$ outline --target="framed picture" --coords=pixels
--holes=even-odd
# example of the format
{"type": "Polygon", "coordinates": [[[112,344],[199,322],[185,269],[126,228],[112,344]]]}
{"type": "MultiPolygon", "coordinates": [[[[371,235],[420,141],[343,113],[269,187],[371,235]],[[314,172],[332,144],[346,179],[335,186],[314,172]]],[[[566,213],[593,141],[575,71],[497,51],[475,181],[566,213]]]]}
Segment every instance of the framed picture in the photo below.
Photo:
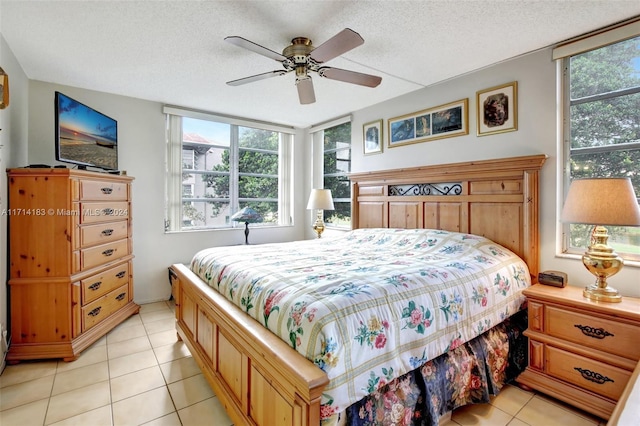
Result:
{"type": "Polygon", "coordinates": [[[9,104],[9,85],[8,76],[1,67],[0,70],[0,109],[6,108],[9,104]]]}
{"type": "Polygon", "coordinates": [[[390,119],[388,122],[388,144],[389,148],[409,144],[469,134],[468,123],[468,98],[458,101],[410,114],[390,119]]]}
{"type": "Polygon", "coordinates": [[[512,131],[517,130],[517,83],[516,81],[503,85],[494,87],[477,92],[477,135],[481,136],[512,131]]]}
{"type": "Polygon", "coordinates": [[[381,119],[363,125],[363,141],[364,153],[365,155],[381,153],[383,148],[383,137],[382,124],[383,120],[381,119]]]}

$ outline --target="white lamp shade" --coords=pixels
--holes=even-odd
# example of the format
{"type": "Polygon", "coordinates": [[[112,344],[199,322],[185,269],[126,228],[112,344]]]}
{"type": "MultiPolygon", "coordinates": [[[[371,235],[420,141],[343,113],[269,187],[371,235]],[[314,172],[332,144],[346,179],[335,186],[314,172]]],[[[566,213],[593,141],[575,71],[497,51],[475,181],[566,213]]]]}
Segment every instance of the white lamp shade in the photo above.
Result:
{"type": "Polygon", "coordinates": [[[561,217],[562,222],[610,226],[640,226],[640,208],[630,178],[590,178],[588,179],[577,179],[572,181],[566,198],[561,217]]]}
{"type": "Polygon", "coordinates": [[[330,189],[312,189],[308,202],[307,209],[334,210],[334,205],[330,189]]]}

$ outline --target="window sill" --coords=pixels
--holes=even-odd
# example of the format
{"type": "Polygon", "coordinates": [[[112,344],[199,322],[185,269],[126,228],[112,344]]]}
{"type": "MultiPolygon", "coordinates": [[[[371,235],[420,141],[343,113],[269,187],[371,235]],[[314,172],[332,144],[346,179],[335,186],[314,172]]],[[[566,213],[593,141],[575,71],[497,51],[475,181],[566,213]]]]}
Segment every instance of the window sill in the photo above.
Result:
{"type": "MultiPolygon", "coordinates": [[[[180,230],[165,230],[163,234],[173,234],[194,233],[203,232],[207,233],[212,232],[231,232],[244,231],[245,227],[243,222],[242,226],[233,227],[217,228],[200,228],[180,230]]],[[[261,229],[266,229],[270,230],[275,229],[279,229],[292,228],[294,225],[274,225],[272,226],[257,226],[259,227],[250,226],[250,231],[255,231],[261,229]]]]}

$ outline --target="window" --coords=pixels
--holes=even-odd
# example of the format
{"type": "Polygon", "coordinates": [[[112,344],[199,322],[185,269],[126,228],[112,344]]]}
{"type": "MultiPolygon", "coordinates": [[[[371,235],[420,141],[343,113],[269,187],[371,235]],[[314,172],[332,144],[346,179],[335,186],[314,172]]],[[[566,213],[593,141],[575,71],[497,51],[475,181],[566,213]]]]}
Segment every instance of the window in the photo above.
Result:
{"type": "Polygon", "coordinates": [[[235,212],[247,206],[259,212],[263,222],[252,226],[284,225],[291,223],[289,188],[292,184],[282,176],[291,176],[291,150],[293,135],[283,132],[270,125],[266,126],[241,120],[232,120],[201,113],[191,114],[178,110],[178,114],[170,114],[175,111],[169,107],[168,121],[169,139],[169,170],[167,182],[168,195],[166,231],[174,231],[242,226],[230,219],[235,212]]]}
{"type": "MultiPolygon", "coordinates": [[[[564,136],[565,144],[565,194],[571,180],[578,178],[599,177],[630,177],[637,195],[640,195],[640,37],[636,36],[622,41],[594,48],[585,52],[567,56],[563,59],[564,75],[564,98],[566,107],[564,136]]],[[[640,227],[607,227],[610,235],[609,243],[619,254],[627,259],[640,260],[640,227]]],[[[589,245],[591,226],[571,224],[564,227],[566,251],[580,254],[589,245]]]]}
{"type": "Polygon", "coordinates": [[[351,125],[350,118],[344,118],[310,129],[313,136],[313,188],[323,188],[331,190],[335,211],[323,211],[325,224],[329,227],[351,228],[351,189],[348,174],[351,170],[351,125]]]}

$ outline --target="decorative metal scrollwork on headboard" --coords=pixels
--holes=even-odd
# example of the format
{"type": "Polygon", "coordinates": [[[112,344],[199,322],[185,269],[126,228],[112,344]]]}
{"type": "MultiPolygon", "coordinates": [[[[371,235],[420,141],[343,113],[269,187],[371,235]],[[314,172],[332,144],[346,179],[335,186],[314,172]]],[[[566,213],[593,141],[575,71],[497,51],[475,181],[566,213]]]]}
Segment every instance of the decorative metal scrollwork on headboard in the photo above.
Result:
{"type": "Polygon", "coordinates": [[[462,192],[462,185],[459,183],[437,183],[433,184],[429,183],[421,184],[391,185],[389,187],[389,196],[414,196],[437,195],[460,195],[462,192]]]}

